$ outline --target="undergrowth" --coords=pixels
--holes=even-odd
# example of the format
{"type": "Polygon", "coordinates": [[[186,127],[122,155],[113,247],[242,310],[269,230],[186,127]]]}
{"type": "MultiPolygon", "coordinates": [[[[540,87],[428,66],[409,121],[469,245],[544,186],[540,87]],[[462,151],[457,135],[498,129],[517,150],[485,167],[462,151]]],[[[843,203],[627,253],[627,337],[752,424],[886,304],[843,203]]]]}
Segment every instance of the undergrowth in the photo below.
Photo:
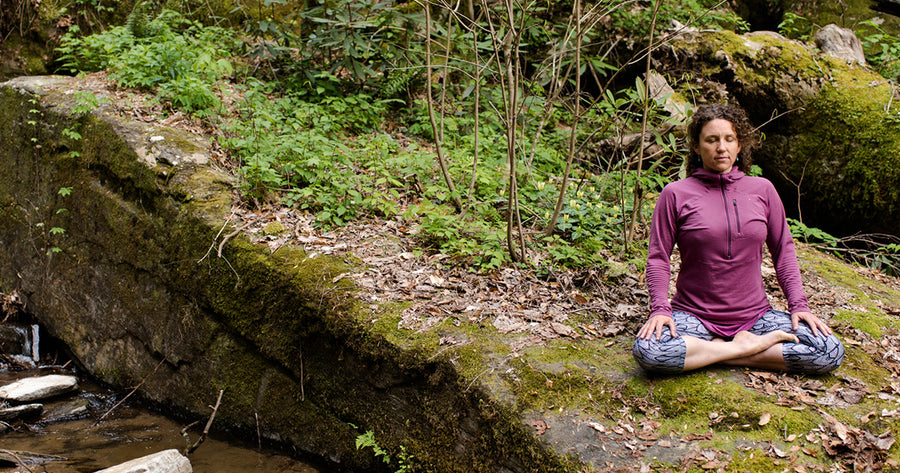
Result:
{"type": "MultiPolygon", "coordinates": [[[[218,140],[238,171],[240,190],[253,206],[276,203],[311,212],[320,227],[334,227],[365,218],[409,219],[424,246],[451,256],[446,261],[486,272],[513,263],[535,268],[540,273],[605,264],[611,253],[628,260],[647,246],[642,231],[649,221],[654,194],[677,176],[684,149],[681,137],[670,131],[668,114],[661,106],[668,97],[647,99],[642,81],[580,98],[585,109],[573,109],[572,96],[563,97],[555,86],[570,92],[575,83],[571,26],[557,20],[569,14],[571,3],[536,5],[520,18],[519,54],[534,57],[531,75],[521,80],[514,121],[504,114],[510,98],[499,73],[499,31],[493,41],[487,33],[496,27],[481,16],[478,29],[466,29],[474,20],[464,14],[433,24],[431,83],[440,83],[433,104],[438,116],[434,127],[422,90],[425,83],[422,10],[413,4],[370,3],[353,0],[318,0],[302,11],[285,13],[286,1],[237,2],[234,13],[242,18],[239,28],[216,17],[214,25],[165,8],[159,2],[139,2],[123,25],[84,35],[74,24],[60,41],[61,70],[76,73],[106,70],[119,86],[154,93],[171,113],[182,112],[205,120],[220,133],[218,140]],[[599,151],[606,139],[638,131],[643,120],[648,123],[656,151],[638,170],[624,149],[599,151]],[[446,177],[437,166],[439,144],[446,158],[446,177]],[[511,186],[509,156],[516,155],[515,186],[511,186]],[[574,164],[571,176],[566,173],[569,158],[574,164]]],[[[606,38],[622,32],[647,30],[654,13],[647,5],[611,4],[593,9],[587,17],[606,17],[583,32],[586,52],[581,71],[599,86],[623,66],[600,53],[616,44],[606,38]]],[[[715,1],[683,0],[660,5],[658,24],[677,20],[688,25],[744,31],[748,25],[715,1]]],[[[886,71],[892,69],[898,47],[871,24],[866,48],[886,71]]],[[[801,35],[807,30],[801,18],[787,16],[782,30],[801,35]]],[[[878,264],[889,267],[897,252],[888,245],[875,251],[878,264]]]]}

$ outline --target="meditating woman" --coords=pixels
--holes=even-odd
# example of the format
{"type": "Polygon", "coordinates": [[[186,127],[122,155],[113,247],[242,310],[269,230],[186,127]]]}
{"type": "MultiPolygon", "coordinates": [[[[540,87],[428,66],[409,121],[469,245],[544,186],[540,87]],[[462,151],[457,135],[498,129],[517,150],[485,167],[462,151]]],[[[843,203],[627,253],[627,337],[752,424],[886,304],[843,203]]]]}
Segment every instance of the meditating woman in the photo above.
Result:
{"type": "Polygon", "coordinates": [[[668,184],[661,193],[652,219],[646,275],[651,300],[650,317],[638,332],[632,352],[638,363],[648,371],[674,373],[691,370],[718,363],[792,372],[825,373],[837,368],[843,360],[844,348],[826,324],[810,311],[803,289],[795,250],[782,203],[772,184],[764,178],[748,176],[751,150],[758,145],[759,137],[741,108],[727,105],[712,105],[698,108],[687,129],[690,148],[686,179],[668,184]],[[768,301],[761,273],[764,243],[771,253],[778,281],[787,299],[789,313],[774,310],[768,301]],[[680,251],[681,263],[674,296],[670,302],[668,296],[671,272],[670,257],[676,242],[680,251]]]}

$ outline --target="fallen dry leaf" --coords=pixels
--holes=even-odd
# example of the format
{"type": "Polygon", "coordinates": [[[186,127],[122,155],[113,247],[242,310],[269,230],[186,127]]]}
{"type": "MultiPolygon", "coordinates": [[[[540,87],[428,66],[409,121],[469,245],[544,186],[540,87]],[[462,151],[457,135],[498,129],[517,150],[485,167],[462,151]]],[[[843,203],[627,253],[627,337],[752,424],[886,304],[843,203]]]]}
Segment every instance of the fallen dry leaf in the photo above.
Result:
{"type": "Polygon", "coordinates": [[[550,428],[543,419],[534,419],[530,421],[530,425],[534,428],[537,435],[543,435],[546,431],[550,429],[550,428]]]}

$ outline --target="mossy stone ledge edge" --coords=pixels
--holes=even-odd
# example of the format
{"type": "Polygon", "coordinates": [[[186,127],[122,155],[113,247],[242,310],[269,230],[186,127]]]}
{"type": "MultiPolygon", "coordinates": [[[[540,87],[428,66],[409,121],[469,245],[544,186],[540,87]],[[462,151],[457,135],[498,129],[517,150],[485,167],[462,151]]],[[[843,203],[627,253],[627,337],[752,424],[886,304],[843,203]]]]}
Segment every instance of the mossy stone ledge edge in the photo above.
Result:
{"type": "Polygon", "coordinates": [[[579,471],[583,466],[537,439],[512,402],[498,399],[464,373],[484,368],[460,365],[460,357],[436,356],[421,344],[397,342],[385,320],[397,319],[399,308],[378,308],[379,323],[372,323],[373,309],[355,298],[352,283],[337,276],[352,269],[344,261],[326,256],[311,256],[296,248],[284,248],[273,253],[237,233],[221,243],[236,230],[229,222],[233,187],[229,177],[209,163],[206,143],[183,131],[114,116],[101,92],[84,79],[45,76],[16,78],[0,85],[0,237],[5,249],[0,256],[0,292],[17,291],[48,332],[66,344],[79,365],[97,379],[123,390],[141,384],[139,395],[188,418],[206,418],[220,390],[225,390],[216,425],[263,436],[351,471],[389,469],[367,449],[356,450],[355,439],[362,431],[373,430],[379,445],[393,453],[404,447],[423,471],[472,472],[579,471]],[[99,107],[87,113],[78,107],[86,92],[100,98],[99,107]]]}

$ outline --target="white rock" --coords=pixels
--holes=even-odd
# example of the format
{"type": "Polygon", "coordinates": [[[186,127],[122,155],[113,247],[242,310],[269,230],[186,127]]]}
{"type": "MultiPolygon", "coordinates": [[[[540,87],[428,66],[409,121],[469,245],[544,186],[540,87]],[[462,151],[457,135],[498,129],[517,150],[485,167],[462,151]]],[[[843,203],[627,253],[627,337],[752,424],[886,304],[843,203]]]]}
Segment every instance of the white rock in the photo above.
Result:
{"type": "Polygon", "coordinates": [[[142,457],[114,466],[95,472],[96,473],[192,473],[192,468],[189,460],[175,449],[169,449],[142,457]]]}
{"type": "Polygon", "coordinates": [[[22,405],[0,409],[0,421],[8,421],[30,416],[40,413],[43,409],[43,404],[25,404],[22,405]]]}
{"type": "Polygon", "coordinates": [[[77,387],[77,380],[74,376],[62,375],[48,375],[46,376],[24,378],[5,386],[0,387],[0,398],[16,402],[27,402],[49,398],[75,390],[77,387]]]}
{"type": "Polygon", "coordinates": [[[836,58],[845,60],[849,63],[856,63],[860,65],[865,65],[866,61],[861,43],[852,30],[846,28],[842,28],[834,24],[829,24],[819,30],[814,37],[816,44],[823,52],[836,58]]]}

